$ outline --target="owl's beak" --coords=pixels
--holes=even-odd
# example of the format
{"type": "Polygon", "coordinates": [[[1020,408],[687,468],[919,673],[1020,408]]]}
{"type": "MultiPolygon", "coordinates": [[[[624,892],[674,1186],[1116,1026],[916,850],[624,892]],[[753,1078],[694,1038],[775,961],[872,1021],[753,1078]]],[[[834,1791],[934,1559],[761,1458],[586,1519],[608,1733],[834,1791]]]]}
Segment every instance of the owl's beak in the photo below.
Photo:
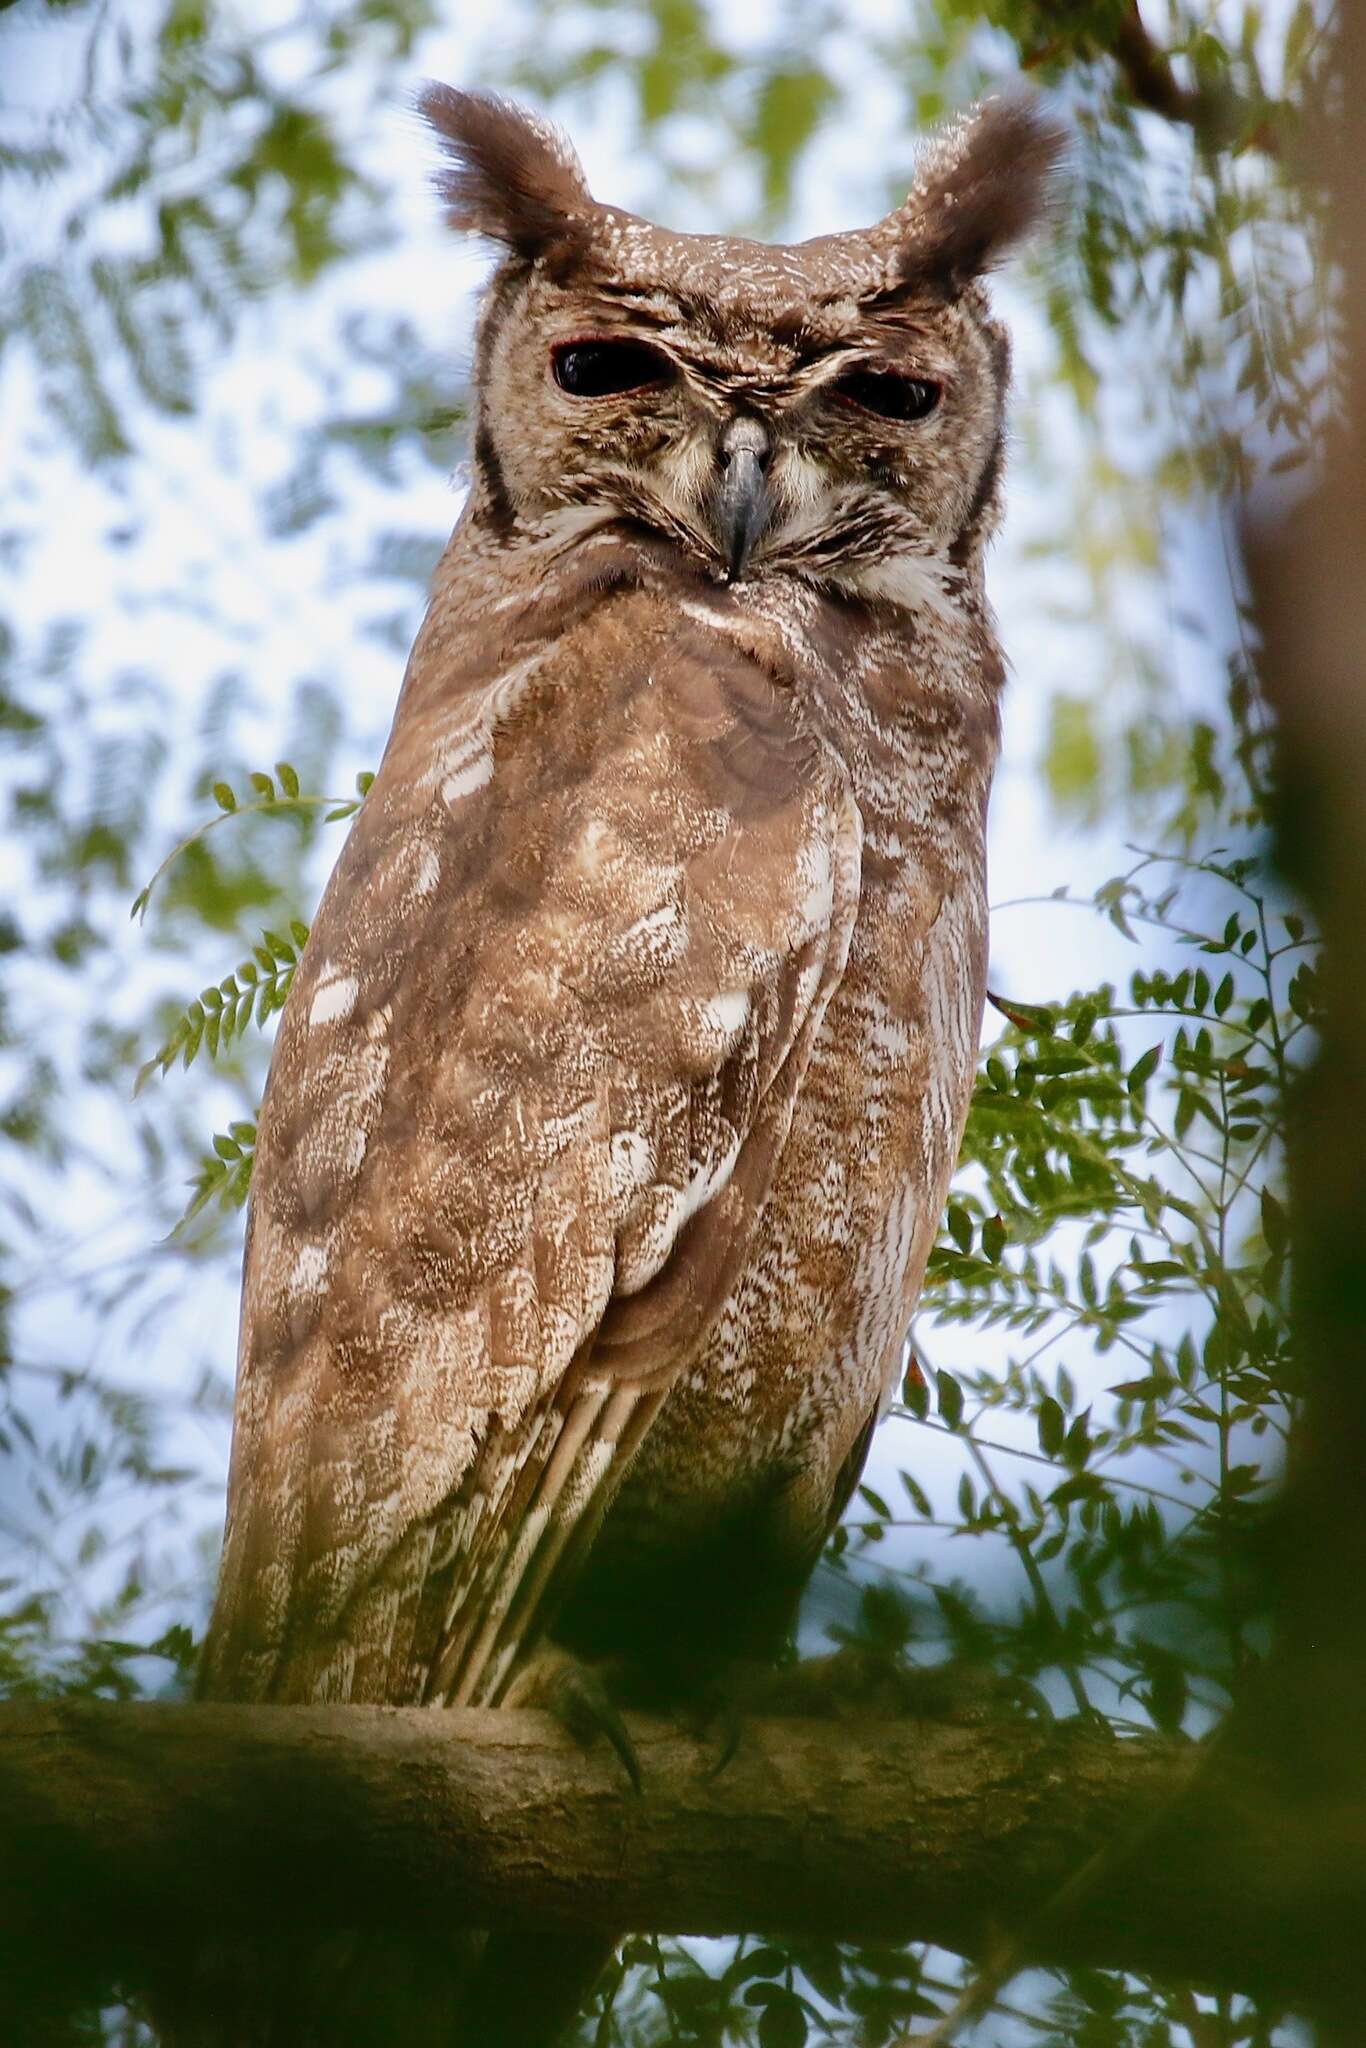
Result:
{"type": "Polygon", "coordinates": [[[716,519],[721,547],[727,563],[727,581],[734,582],[741,577],[755,543],[767,522],[770,504],[766,473],[772,452],[768,435],[761,423],[751,418],[730,421],[718,445],[718,459],[723,472],[716,498],[716,519]]]}

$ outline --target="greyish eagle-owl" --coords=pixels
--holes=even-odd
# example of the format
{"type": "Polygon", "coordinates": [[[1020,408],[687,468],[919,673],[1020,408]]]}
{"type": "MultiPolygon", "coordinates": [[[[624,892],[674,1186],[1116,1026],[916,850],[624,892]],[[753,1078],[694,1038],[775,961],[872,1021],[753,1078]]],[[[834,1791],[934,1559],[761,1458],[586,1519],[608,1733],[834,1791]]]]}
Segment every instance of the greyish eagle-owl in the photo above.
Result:
{"type": "MultiPolygon", "coordinates": [[[[382,763],[323,897],[281,1024],[262,1113],[251,1198],[226,1541],[201,1690],[217,1700],[502,1705],[543,1696],[547,1671],[643,1671],[666,1698],[737,1658],[773,1658],[788,1640],[802,1589],[850,1493],[891,1387],[956,1158],[973,1079],[986,965],[985,824],[1004,668],[983,586],[983,551],[1000,509],[1009,351],[981,280],[1045,208],[1060,135],[1028,102],[989,101],[928,146],[906,203],[873,227],[788,246],[668,232],[592,199],[571,146],[540,119],[494,97],[431,86],[421,102],[445,152],[440,184],[450,222],[500,246],[477,329],[471,492],[437,573],[382,763]]],[[[537,2038],[494,1969],[478,2042],[537,2038]]],[[[280,2043],[354,2038],[296,2014],[266,2032],[280,2043]]]]}

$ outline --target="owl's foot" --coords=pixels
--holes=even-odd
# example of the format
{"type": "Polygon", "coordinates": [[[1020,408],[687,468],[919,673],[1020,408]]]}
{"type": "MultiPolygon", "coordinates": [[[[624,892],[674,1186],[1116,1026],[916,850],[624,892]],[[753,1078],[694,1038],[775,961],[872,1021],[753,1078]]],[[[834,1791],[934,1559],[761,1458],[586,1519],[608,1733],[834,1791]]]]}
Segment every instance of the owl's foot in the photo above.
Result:
{"type": "Polygon", "coordinates": [[[551,1647],[540,1650],[512,1685],[501,1703],[507,1706],[539,1708],[552,1714],[581,1747],[588,1749],[605,1736],[623,1766],[635,1794],[641,1795],[643,1787],[639,1758],[629,1732],[601,1671],[559,1648],[551,1647]]]}
{"type": "Polygon", "coordinates": [[[720,1755],[707,1775],[717,1776],[734,1757],[748,1721],[763,1718],[907,1718],[977,1724],[1010,1710],[1048,1711],[1035,1689],[1008,1679],[980,1663],[952,1662],[929,1667],[909,1665],[898,1654],[850,1645],[834,1653],[778,1666],[736,1665],[713,1677],[694,1707],[694,1729],[720,1737],[720,1755]]]}
{"type": "Polygon", "coordinates": [[[887,1718],[905,1717],[941,1721],[979,1723],[1014,1707],[1038,1711],[1044,1704],[1033,1689],[979,1661],[957,1659],[933,1665],[913,1665],[895,1651],[850,1644],[832,1654],[798,1663],[775,1676],[786,1683],[791,1706],[774,1705],[768,1711],[835,1717],[845,1714],[887,1718]]]}

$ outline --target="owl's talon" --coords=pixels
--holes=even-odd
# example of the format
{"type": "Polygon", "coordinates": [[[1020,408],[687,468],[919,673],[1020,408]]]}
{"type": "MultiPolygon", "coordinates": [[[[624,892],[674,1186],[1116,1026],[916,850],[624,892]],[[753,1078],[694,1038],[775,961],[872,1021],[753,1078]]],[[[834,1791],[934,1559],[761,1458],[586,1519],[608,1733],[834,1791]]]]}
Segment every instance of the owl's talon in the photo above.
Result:
{"type": "Polygon", "coordinates": [[[715,1762],[704,1773],[705,1781],[711,1782],[717,1779],[725,1772],[737,1753],[744,1733],[744,1715],[730,1702],[722,1714],[722,1737],[719,1754],[715,1762]]]}
{"type": "Polygon", "coordinates": [[[571,1660],[562,1664],[549,1682],[540,1701],[584,1749],[590,1749],[599,1737],[605,1737],[618,1757],[637,1796],[643,1794],[643,1781],[638,1755],[623,1718],[601,1678],[590,1668],[571,1660]]]}
{"type": "Polygon", "coordinates": [[[849,1644],[833,1653],[770,1667],[741,1663],[710,1683],[693,1727],[700,1737],[721,1723],[722,1743],[720,1759],[705,1772],[708,1779],[719,1776],[736,1754],[747,1721],[757,1718],[914,1718],[938,1721],[978,1722],[1009,1709],[1039,1712],[1042,1704],[1032,1688],[1004,1680],[991,1670],[957,1661],[933,1666],[912,1666],[896,1652],[849,1644]]]}
{"type": "Polygon", "coordinates": [[[778,1675],[770,1664],[750,1659],[736,1659],[691,1692],[691,1705],[683,1710],[684,1726],[699,1743],[711,1743],[719,1733],[718,1755],[703,1771],[703,1780],[710,1783],[721,1776],[737,1755],[748,1723],[756,1713],[765,1713],[768,1694],[778,1675]]]}

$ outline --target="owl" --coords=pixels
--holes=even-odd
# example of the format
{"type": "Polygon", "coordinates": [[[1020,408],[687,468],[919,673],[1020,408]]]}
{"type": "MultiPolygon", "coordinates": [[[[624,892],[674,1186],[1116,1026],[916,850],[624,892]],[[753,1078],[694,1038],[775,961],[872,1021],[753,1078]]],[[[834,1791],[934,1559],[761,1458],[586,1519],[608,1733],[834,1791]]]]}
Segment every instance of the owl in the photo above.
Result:
{"type": "Polygon", "coordinates": [[[927,148],[906,203],[873,227],[786,246],[666,231],[592,198],[571,146],[537,117],[497,98],[432,85],[421,104],[441,143],[447,217],[501,253],[479,313],[473,380],[472,489],[436,576],[382,763],[326,890],[282,1020],[260,1124],[249,1220],[227,1532],[201,1690],[230,1700],[504,1705],[542,1698],[547,1672],[629,1670],[666,1698],[735,1660],[776,1657],[887,1403],[957,1153],[972,1084],[986,961],[985,827],[1004,667],[983,585],[983,554],[1001,505],[1009,349],[982,280],[1046,209],[1061,136],[1030,102],[989,101],[927,148]]]}

